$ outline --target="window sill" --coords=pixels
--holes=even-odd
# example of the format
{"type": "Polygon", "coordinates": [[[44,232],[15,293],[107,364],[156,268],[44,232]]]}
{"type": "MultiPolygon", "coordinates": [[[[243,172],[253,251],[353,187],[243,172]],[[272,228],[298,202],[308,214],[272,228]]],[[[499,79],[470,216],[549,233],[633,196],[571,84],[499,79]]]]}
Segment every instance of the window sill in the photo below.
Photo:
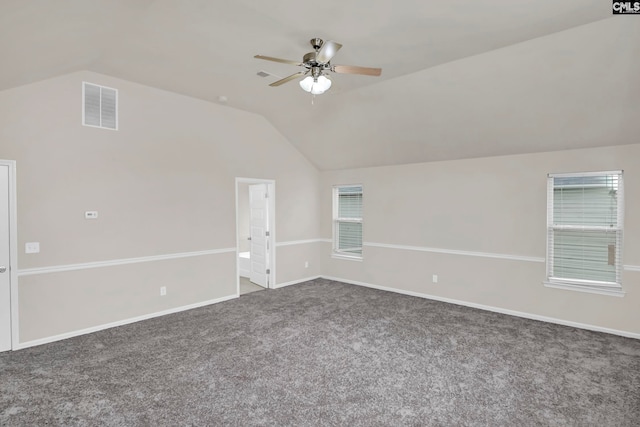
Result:
{"type": "Polygon", "coordinates": [[[333,254],[332,252],[332,258],[339,259],[341,259],[353,261],[358,261],[362,262],[363,260],[362,256],[352,255],[348,255],[334,252],[333,254]]]}
{"type": "Polygon", "coordinates": [[[620,297],[624,297],[625,293],[621,288],[610,288],[610,289],[598,287],[594,287],[586,285],[582,285],[570,283],[556,282],[544,281],[543,283],[545,287],[582,292],[603,295],[620,297]]]}

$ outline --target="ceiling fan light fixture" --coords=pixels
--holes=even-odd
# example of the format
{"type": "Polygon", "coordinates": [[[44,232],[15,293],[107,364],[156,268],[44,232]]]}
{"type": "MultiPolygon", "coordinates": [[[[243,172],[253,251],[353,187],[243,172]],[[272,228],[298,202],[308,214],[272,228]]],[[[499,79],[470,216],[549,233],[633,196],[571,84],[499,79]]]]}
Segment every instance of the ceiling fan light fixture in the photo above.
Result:
{"type": "Polygon", "coordinates": [[[318,84],[323,92],[327,90],[331,87],[332,83],[332,82],[327,76],[323,75],[322,75],[318,77],[317,86],[318,84]]]}
{"type": "Polygon", "coordinates": [[[307,92],[309,92],[314,95],[318,95],[323,93],[330,88],[332,83],[330,79],[323,75],[321,75],[316,78],[312,76],[308,76],[300,81],[300,87],[307,92]]]}
{"type": "Polygon", "coordinates": [[[300,81],[300,86],[304,91],[309,92],[310,92],[313,86],[314,80],[312,76],[308,76],[306,77],[300,81]]]}
{"type": "Polygon", "coordinates": [[[332,83],[325,73],[331,72],[341,74],[356,74],[374,76],[381,76],[381,68],[373,68],[357,66],[341,65],[332,65],[331,61],[335,55],[343,45],[330,40],[325,42],[319,38],[313,38],[310,42],[314,50],[304,55],[301,62],[261,55],[255,55],[254,58],[275,62],[295,65],[303,69],[298,72],[270,84],[268,85],[272,87],[278,86],[306,75],[299,83],[302,89],[314,95],[322,94],[330,88],[332,83]]]}

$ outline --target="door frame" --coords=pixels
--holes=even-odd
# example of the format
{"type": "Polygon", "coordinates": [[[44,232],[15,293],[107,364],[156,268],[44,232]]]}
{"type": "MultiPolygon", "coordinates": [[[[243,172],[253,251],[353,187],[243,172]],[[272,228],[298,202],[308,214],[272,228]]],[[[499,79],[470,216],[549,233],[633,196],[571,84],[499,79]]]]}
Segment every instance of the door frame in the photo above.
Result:
{"type": "Polygon", "coordinates": [[[269,179],[264,179],[240,177],[235,177],[235,216],[236,228],[235,226],[236,236],[236,296],[240,296],[240,280],[239,255],[240,249],[238,221],[239,217],[238,202],[238,191],[239,183],[252,184],[267,184],[268,198],[269,236],[266,238],[269,246],[269,267],[270,271],[268,280],[267,289],[274,289],[276,282],[276,233],[275,208],[276,186],[275,180],[269,179]]]}
{"type": "Polygon", "coordinates": [[[8,207],[9,223],[9,262],[10,300],[11,322],[11,349],[16,350],[19,341],[18,310],[18,263],[17,259],[18,255],[17,234],[17,197],[16,174],[16,160],[4,160],[0,159],[0,165],[9,167],[8,207]]]}

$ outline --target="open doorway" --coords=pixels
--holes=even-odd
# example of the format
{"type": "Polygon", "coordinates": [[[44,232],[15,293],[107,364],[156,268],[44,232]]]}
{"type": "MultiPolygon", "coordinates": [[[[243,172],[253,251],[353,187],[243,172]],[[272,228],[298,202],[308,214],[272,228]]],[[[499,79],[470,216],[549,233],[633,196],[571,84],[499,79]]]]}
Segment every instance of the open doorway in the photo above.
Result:
{"type": "Polygon", "coordinates": [[[236,231],[237,243],[236,247],[237,273],[237,291],[239,295],[272,288],[275,280],[275,182],[271,180],[244,178],[236,178],[236,231]]]}

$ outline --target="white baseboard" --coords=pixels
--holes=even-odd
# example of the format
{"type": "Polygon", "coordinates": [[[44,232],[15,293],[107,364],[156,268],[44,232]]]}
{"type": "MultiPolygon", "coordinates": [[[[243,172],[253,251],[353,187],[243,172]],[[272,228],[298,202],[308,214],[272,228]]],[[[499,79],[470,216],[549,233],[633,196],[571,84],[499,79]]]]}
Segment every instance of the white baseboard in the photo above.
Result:
{"type": "Polygon", "coordinates": [[[295,280],[278,284],[274,285],[272,289],[276,289],[301,283],[308,281],[315,280],[322,277],[322,276],[317,275],[319,276],[314,276],[295,280]]]}
{"type": "MultiPolygon", "coordinates": [[[[318,275],[273,285],[273,289],[276,289],[318,279],[320,278],[391,292],[459,305],[523,318],[551,323],[631,338],[640,339],[640,333],[623,331],[570,321],[511,310],[442,297],[421,293],[393,288],[352,280],[329,276],[318,275]]],[[[14,346],[12,350],[18,350],[62,340],[132,323],[218,303],[238,298],[237,293],[228,296],[169,309],[162,311],[148,314],[66,333],[20,343],[14,346]]]]}
{"type": "MultiPolygon", "coordinates": [[[[238,294],[234,294],[228,296],[178,307],[158,312],[151,313],[144,315],[83,329],[30,341],[19,343],[12,348],[14,351],[75,337],[115,327],[121,326],[149,319],[179,312],[214,304],[238,298],[238,294]]],[[[313,276],[288,282],[277,284],[272,288],[276,289],[320,278],[320,276],[313,276]]]]}
{"type": "Polygon", "coordinates": [[[640,333],[624,331],[559,319],[506,309],[453,299],[426,294],[410,291],[370,284],[363,282],[328,276],[321,276],[321,278],[375,289],[428,299],[484,310],[523,318],[551,323],[599,332],[602,332],[635,339],[640,339],[640,333]]]}
{"type": "Polygon", "coordinates": [[[18,350],[62,340],[95,332],[111,328],[125,325],[153,318],[175,313],[201,307],[226,301],[237,298],[239,296],[235,294],[228,296],[169,309],[162,311],[148,314],[92,327],[84,329],[61,334],[17,344],[12,350],[18,350]]]}

